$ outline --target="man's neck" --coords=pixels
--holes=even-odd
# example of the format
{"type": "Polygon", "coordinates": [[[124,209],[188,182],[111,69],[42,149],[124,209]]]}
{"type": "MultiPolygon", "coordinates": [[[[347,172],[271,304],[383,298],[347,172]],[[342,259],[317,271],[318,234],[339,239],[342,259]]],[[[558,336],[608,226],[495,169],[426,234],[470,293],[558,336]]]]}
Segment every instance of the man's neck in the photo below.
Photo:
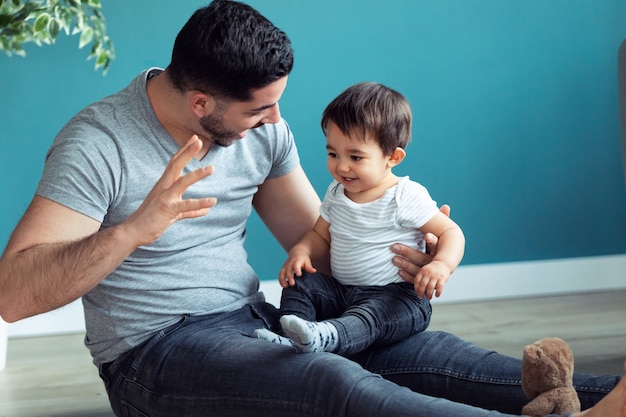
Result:
{"type": "MultiPolygon", "coordinates": [[[[146,89],[148,97],[154,112],[157,118],[163,127],[178,144],[182,146],[195,134],[199,136],[199,132],[196,132],[188,127],[194,126],[194,122],[186,111],[187,105],[184,95],[171,82],[167,69],[158,74],[151,73],[148,77],[146,89]]],[[[197,159],[201,159],[209,150],[211,143],[206,140],[202,140],[203,146],[196,156],[197,159]]]]}

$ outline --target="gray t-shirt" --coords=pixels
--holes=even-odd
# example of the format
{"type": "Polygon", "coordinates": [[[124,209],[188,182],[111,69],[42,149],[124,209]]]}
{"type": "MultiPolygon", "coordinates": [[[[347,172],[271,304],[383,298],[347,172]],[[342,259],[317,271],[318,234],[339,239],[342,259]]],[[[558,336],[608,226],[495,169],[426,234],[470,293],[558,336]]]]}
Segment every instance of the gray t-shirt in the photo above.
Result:
{"type": "MultiPolygon", "coordinates": [[[[179,320],[182,316],[231,311],[249,302],[263,299],[256,274],[248,263],[244,244],[247,220],[252,210],[252,199],[259,185],[267,179],[282,176],[299,166],[299,159],[291,131],[282,119],[279,123],[250,130],[245,138],[227,147],[212,146],[203,160],[192,160],[185,169],[185,173],[207,165],[215,165],[214,174],[191,186],[184,194],[184,198],[217,197],[217,204],[207,216],[175,222],[154,244],[139,247],[113,272],[83,298],[87,331],[85,342],[97,364],[112,361],[120,354],[144,341],[159,330],[179,320]]],[[[146,79],[160,73],[161,69],[151,69],[142,73],[125,89],[85,108],[63,127],[47,154],[44,171],[36,193],[99,221],[104,229],[122,222],[138,208],[163,172],[170,158],[180,147],[157,120],[146,93],[146,79]]]]}

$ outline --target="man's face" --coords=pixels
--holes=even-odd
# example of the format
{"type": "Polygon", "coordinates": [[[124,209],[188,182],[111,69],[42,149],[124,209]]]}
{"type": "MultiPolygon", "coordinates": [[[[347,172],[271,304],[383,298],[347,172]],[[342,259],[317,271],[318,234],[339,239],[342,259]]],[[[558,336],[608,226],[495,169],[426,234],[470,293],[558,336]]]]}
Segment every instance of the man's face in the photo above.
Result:
{"type": "Polygon", "coordinates": [[[211,142],[220,146],[230,146],[234,141],[244,138],[249,129],[257,128],[267,123],[277,123],[281,117],[278,101],[286,87],[287,79],[286,76],[262,88],[254,91],[251,101],[228,101],[218,100],[214,112],[200,119],[200,125],[211,142]]]}

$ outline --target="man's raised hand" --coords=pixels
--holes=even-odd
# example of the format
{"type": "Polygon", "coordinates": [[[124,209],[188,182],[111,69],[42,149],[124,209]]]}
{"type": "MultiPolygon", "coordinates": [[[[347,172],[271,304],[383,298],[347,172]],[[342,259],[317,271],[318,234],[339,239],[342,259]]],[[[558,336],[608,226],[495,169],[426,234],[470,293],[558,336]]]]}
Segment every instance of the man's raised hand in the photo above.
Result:
{"type": "Polygon", "coordinates": [[[202,142],[195,134],[180,150],[173,155],[162,175],[138,209],[125,221],[126,228],[139,246],[153,243],[176,221],[183,219],[200,217],[206,215],[217,202],[216,198],[210,197],[195,199],[183,199],[183,194],[191,185],[212,174],[214,170],[213,166],[203,167],[182,176],[183,169],[202,148],[202,142]]]}

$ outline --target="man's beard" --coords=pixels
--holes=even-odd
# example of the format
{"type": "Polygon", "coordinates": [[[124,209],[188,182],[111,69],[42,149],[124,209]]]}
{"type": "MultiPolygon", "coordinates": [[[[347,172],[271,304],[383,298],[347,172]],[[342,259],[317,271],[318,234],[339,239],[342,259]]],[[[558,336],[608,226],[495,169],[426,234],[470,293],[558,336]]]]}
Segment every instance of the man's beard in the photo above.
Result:
{"type": "Polygon", "coordinates": [[[200,124],[206,134],[208,139],[213,143],[219,146],[229,146],[236,140],[240,139],[239,132],[231,131],[225,129],[223,123],[223,117],[224,111],[218,108],[217,107],[213,113],[200,119],[200,124]]]}

